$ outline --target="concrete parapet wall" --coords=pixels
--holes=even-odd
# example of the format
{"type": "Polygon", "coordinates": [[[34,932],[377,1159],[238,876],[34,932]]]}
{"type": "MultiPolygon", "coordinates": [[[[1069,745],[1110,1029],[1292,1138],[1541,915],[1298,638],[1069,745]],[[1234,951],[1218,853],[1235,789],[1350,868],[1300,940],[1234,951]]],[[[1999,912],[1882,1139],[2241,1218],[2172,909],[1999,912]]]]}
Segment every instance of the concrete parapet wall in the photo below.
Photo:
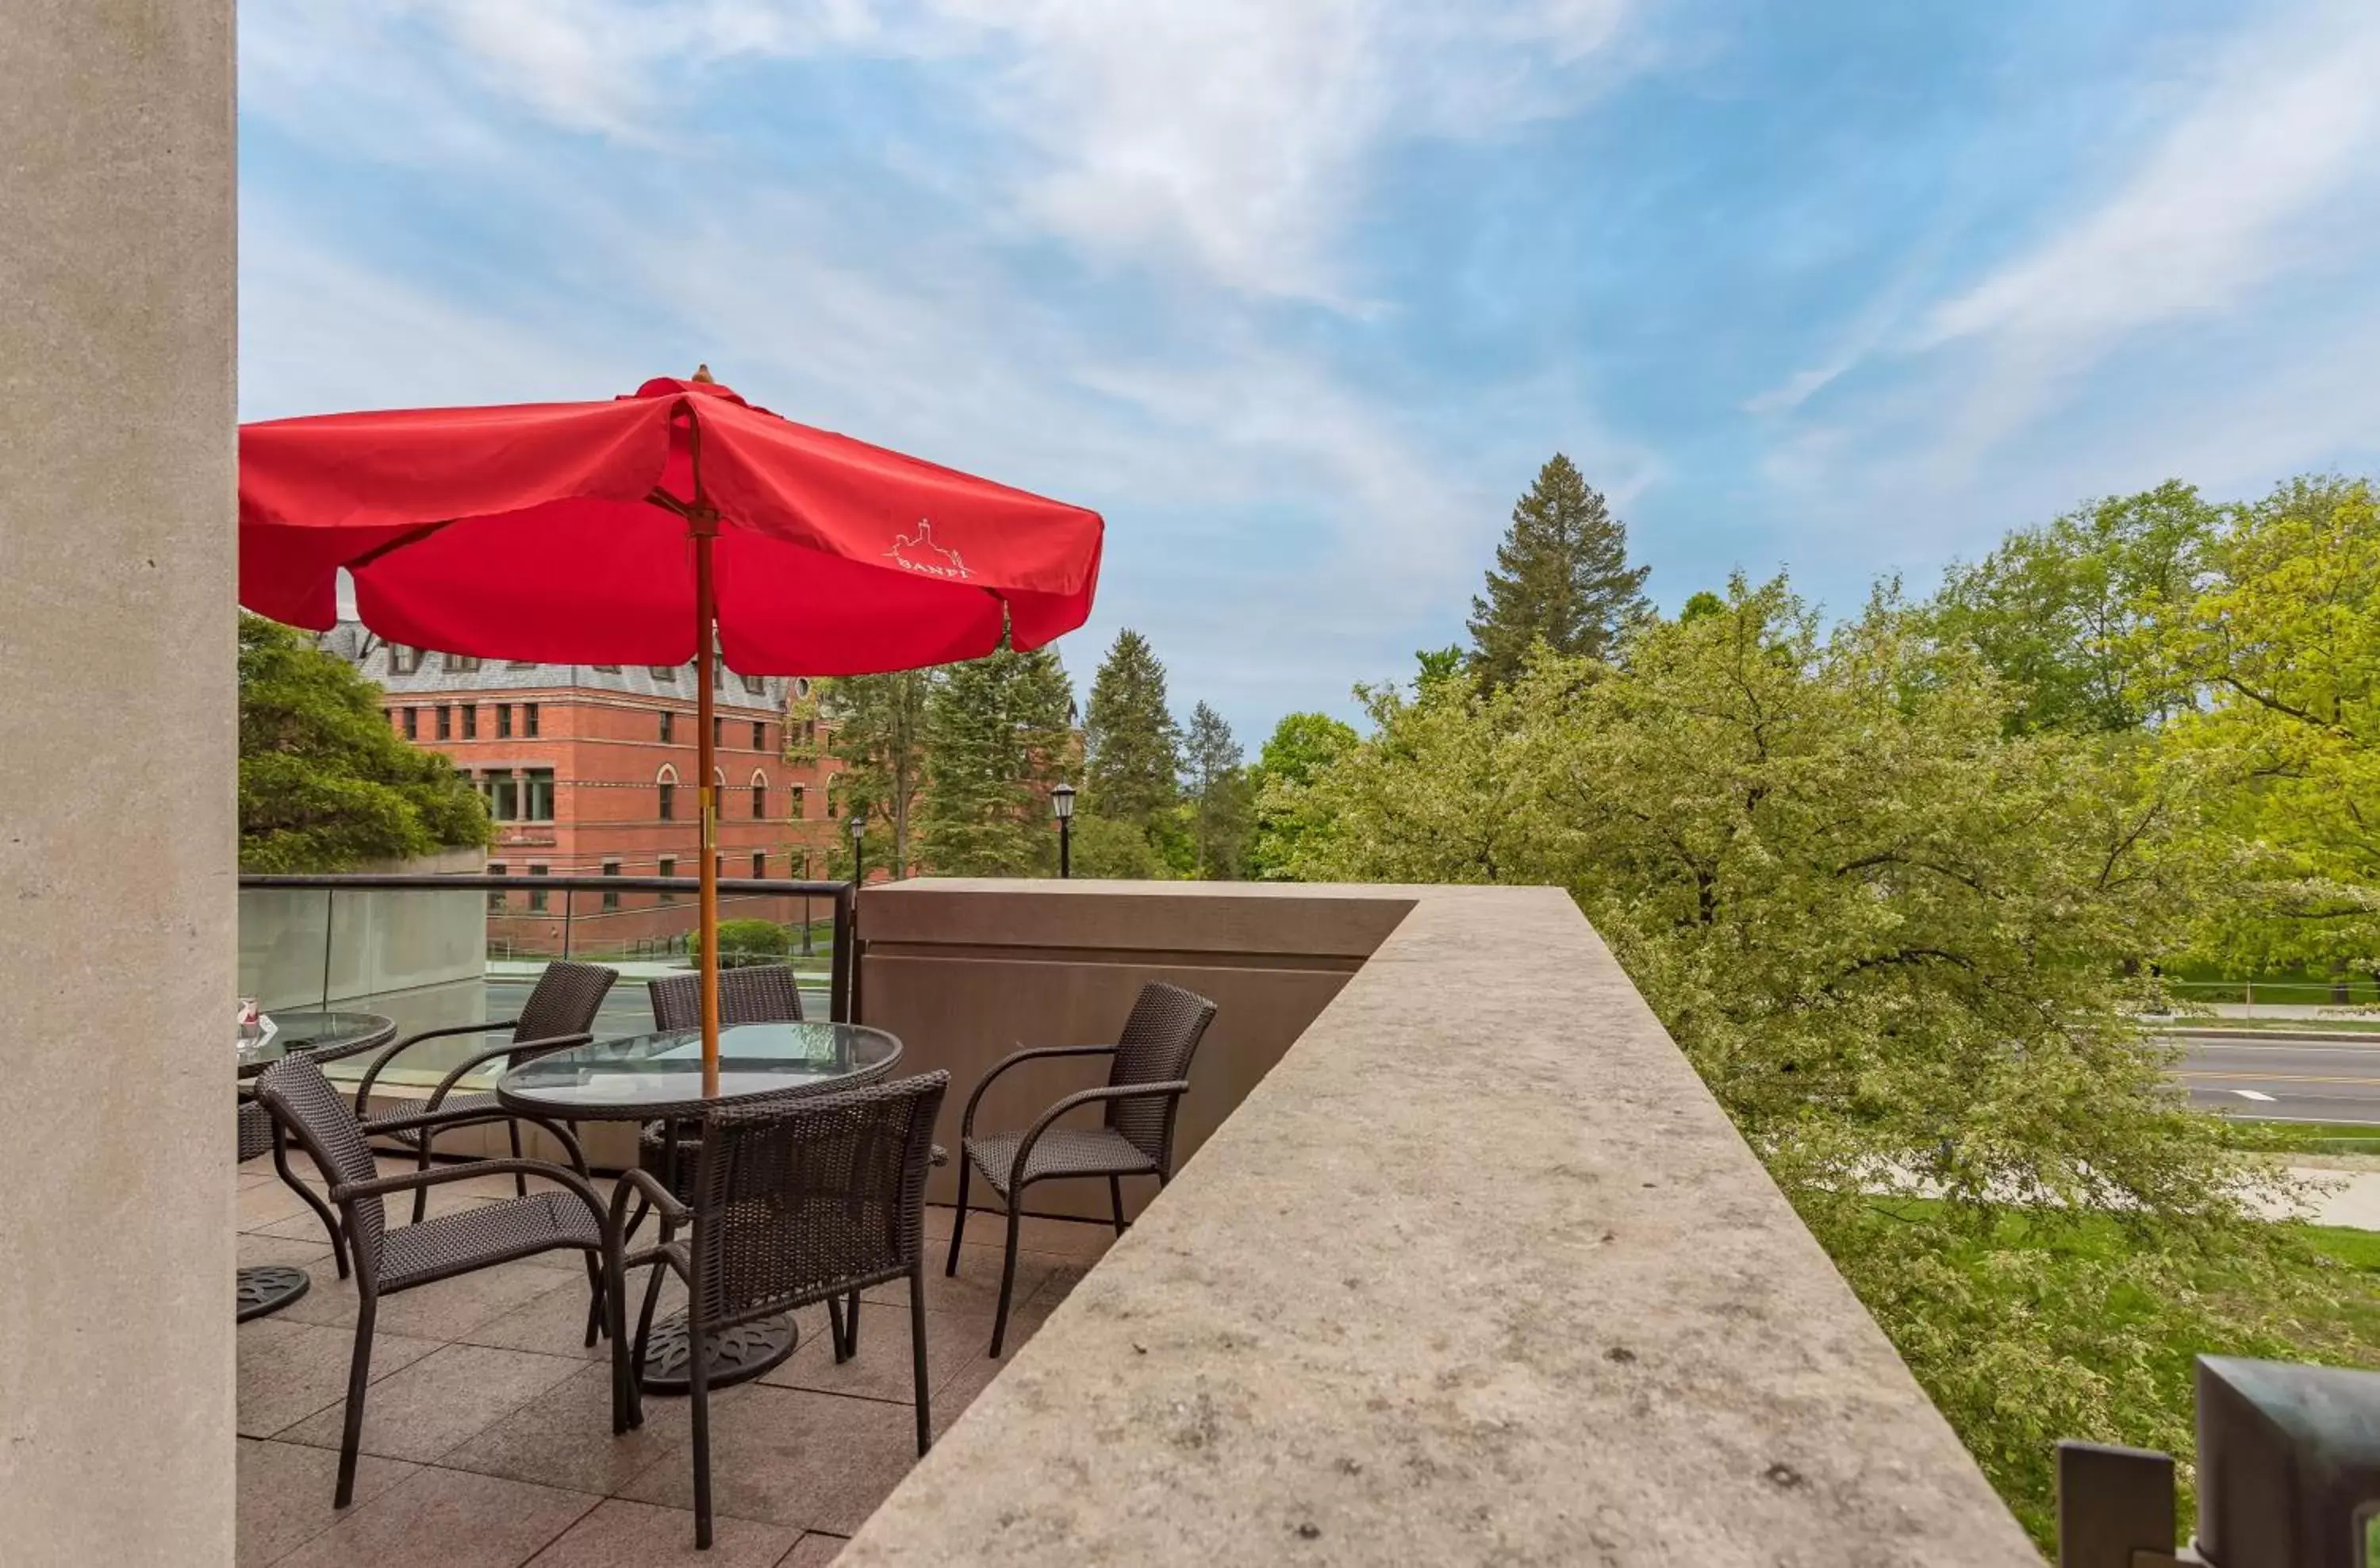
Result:
{"type": "Polygon", "coordinates": [[[1198,1071],[1208,1112],[1230,1110],[1186,1166],[856,1537],[841,1562],[1424,1563],[1925,1565],[2005,1568],[2039,1562],[2020,1528],[1573,905],[1549,889],[1138,889],[931,881],[868,894],[869,1016],[916,1035],[907,1066],[961,1067],[1011,1037],[1094,1039],[1142,975],[1205,970],[1224,1008],[1198,1071]],[[1289,932],[1310,956],[1370,948],[1352,975],[1322,969],[1293,1004],[1246,978],[1289,932]],[[1271,1038],[1324,990],[1331,993],[1282,1053],[1271,1038]]]}

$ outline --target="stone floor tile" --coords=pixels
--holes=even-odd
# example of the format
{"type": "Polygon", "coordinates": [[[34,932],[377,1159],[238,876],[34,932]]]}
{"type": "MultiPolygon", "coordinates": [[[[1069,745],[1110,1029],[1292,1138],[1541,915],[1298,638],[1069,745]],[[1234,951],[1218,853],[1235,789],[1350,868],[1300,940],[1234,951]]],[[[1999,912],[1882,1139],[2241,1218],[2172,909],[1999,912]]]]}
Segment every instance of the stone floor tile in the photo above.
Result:
{"type": "Polygon", "coordinates": [[[950,1380],[936,1390],[929,1414],[932,1434],[937,1441],[1007,1366],[1006,1352],[998,1361],[979,1353],[955,1370],[950,1380]]]}
{"type": "MultiPolygon", "coordinates": [[[[333,1507],[338,1460],[335,1452],[281,1442],[242,1439],[237,1440],[237,1560],[241,1568],[263,1568],[335,1525],[343,1515],[333,1507]]],[[[372,1456],[359,1456],[354,1494],[358,1503],[370,1501],[415,1472],[415,1465],[372,1456]]]]}
{"type": "MultiPolygon", "coordinates": [[[[864,1300],[857,1352],[849,1361],[835,1363],[831,1335],[823,1331],[806,1337],[792,1357],[761,1378],[762,1384],[906,1404],[913,1403],[914,1380],[908,1307],[864,1300]]],[[[978,1317],[930,1311],[927,1315],[929,1391],[938,1390],[970,1361],[984,1355],[989,1328],[978,1317]]],[[[1011,1343],[1021,1344],[1041,1319],[1021,1311],[1012,1314],[1011,1343]]]]}
{"type": "Polygon", "coordinates": [[[280,1264],[310,1269],[316,1263],[322,1265],[325,1279],[335,1279],[336,1271],[328,1237],[319,1231],[309,1240],[241,1232],[236,1238],[236,1265],[242,1268],[261,1265],[280,1264]]]}
{"type": "Polygon", "coordinates": [[[236,1229],[241,1232],[263,1232],[273,1226],[302,1219],[305,1228],[289,1230],[286,1234],[299,1238],[310,1233],[318,1239],[325,1234],[322,1225],[298,1192],[277,1178],[241,1187],[236,1194],[236,1229]]]}
{"type": "Polygon", "coordinates": [[[770,1568],[784,1560],[800,1533],[793,1528],[713,1513],[713,1546],[703,1551],[695,1547],[695,1519],[692,1512],[613,1499],[592,1511],[532,1561],[531,1568],[640,1568],[674,1562],[714,1568],[770,1568]]]}
{"type": "MultiPolygon", "coordinates": [[[[360,1442],[361,1452],[424,1463],[434,1461],[578,1371],[585,1364],[571,1359],[471,1345],[447,1344],[372,1385],[366,1402],[360,1442]]],[[[335,1408],[322,1411],[284,1432],[284,1440],[335,1449],[341,1441],[343,1411],[335,1408]]]]}
{"type": "Polygon", "coordinates": [[[824,1568],[839,1556],[849,1538],[820,1532],[810,1532],[803,1536],[794,1548],[781,1562],[777,1568],[824,1568]]]}
{"type": "Polygon", "coordinates": [[[606,1359],[610,1354],[608,1338],[600,1337],[592,1347],[585,1342],[590,1292],[583,1274],[576,1280],[533,1270],[527,1276],[547,1287],[520,1305],[452,1336],[457,1342],[589,1359],[606,1359]]]}
{"type": "MultiPolygon", "coordinates": [[[[969,1243],[963,1246],[958,1275],[947,1277],[943,1274],[946,1248],[929,1248],[927,1270],[928,1310],[978,1317],[982,1319],[987,1335],[996,1308],[1002,1262],[1002,1250],[996,1246],[978,1246],[969,1243]]],[[[1048,1256],[1020,1252],[1012,1305],[1027,1302],[1045,1280],[1052,1264],[1048,1256]]],[[[870,1288],[862,1294],[868,1301],[906,1307],[908,1282],[895,1281],[870,1288]]]]}
{"type": "MultiPolygon", "coordinates": [[[[720,1513],[843,1535],[855,1531],[907,1472],[917,1458],[912,1411],[891,1404],[758,1385],[738,1390],[739,1397],[713,1407],[711,1428],[713,1497],[720,1513]]],[[[690,1446],[680,1443],[622,1490],[627,1498],[675,1507],[691,1505],[690,1446]]]]}
{"type": "Polygon", "coordinates": [[[424,1467],[370,1502],[356,1505],[341,1522],[281,1561],[285,1568],[518,1568],[600,1503],[600,1498],[487,1477],[424,1467]]]}
{"type": "MultiPolygon", "coordinates": [[[[270,1437],[345,1400],[354,1342],[353,1330],[306,1324],[278,1315],[241,1324],[237,1331],[237,1431],[244,1437],[270,1437]]],[[[376,1384],[443,1347],[435,1342],[384,1334],[376,1336],[370,1374],[376,1384]]]]}
{"type": "MultiPolygon", "coordinates": [[[[444,1465],[565,1489],[610,1494],[619,1491],[664,1455],[681,1451],[689,1435],[688,1402],[682,1397],[646,1394],[642,1427],[615,1438],[612,1430],[610,1367],[590,1364],[448,1452],[438,1462],[444,1465]]],[[[742,1386],[720,1390],[711,1398],[714,1416],[742,1395],[742,1386]]]]}
{"type": "MultiPolygon", "coordinates": [[[[559,1254],[570,1267],[567,1274],[529,1267],[527,1259],[455,1277],[381,1297],[375,1326],[382,1332],[447,1341],[480,1338],[475,1331],[576,1281],[579,1326],[567,1347],[555,1347],[555,1354],[578,1354],[589,1292],[582,1254],[559,1254]]],[[[339,1281],[326,1249],[322,1259],[308,1266],[313,1282],[308,1295],[278,1314],[298,1321],[336,1326],[353,1325],[359,1302],[354,1280],[339,1281]]]]}

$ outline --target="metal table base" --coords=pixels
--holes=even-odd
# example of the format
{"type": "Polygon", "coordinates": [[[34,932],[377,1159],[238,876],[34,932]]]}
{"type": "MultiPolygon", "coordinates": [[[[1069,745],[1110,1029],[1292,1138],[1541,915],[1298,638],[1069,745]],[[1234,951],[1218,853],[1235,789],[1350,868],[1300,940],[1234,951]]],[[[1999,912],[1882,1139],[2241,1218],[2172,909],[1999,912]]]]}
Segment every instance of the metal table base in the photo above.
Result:
{"type": "MultiPolygon", "coordinates": [[[[755,1379],[784,1361],[797,1345],[797,1330],[791,1317],[781,1316],[761,1319],[713,1333],[708,1385],[714,1389],[755,1379]]],[[[647,1392],[681,1395],[688,1392],[688,1337],[686,1314],[682,1310],[654,1323],[638,1382],[647,1392]]]]}
{"type": "Polygon", "coordinates": [[[258,1265],[237,1270],[237,1320],[242,1322],[278,1311],[305,1295],[311,1285],[310,1276],[305,1269],[285,1265],[258,1265]]]}

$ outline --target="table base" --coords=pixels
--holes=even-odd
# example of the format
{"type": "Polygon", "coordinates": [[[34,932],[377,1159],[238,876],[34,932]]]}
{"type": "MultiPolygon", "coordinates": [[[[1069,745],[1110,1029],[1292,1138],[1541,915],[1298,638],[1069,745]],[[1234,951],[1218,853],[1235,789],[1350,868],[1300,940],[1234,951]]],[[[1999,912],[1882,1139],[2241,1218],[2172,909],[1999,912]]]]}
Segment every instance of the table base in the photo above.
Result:
{"type": "MultiPolygon", "coordinates": [[[[714,1389],[751,1380],[780,1365],[795,1350],[798,1333],[791,1318],[779,1315],[712,1333],[708,1384],[714,1389]]],[[[682,1311],[654,1323],[639,1379],[641,1388],[650,1392],[678,1395],[688,1392],[689,1339],[686,1315],[682,1311]]]]}
{"type": "Polygon", "coordinates": [[[242,1322],[280,1310],[306,1295],[310,1286],[310,1277],[304,1269],[285,1265],[263,1265],[240,1268],[237,1272],[237,1320],[242,1322]]]}

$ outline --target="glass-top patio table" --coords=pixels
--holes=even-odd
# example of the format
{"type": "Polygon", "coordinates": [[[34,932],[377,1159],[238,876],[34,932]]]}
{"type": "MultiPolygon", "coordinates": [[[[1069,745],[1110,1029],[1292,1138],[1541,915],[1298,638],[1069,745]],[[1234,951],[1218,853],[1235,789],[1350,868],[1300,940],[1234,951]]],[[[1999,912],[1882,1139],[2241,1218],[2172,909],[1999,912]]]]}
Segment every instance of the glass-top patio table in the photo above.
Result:
{"type": "MultiPolygon", "coordinates": [[[[722,1026],[718,1091],[703,1093],[699,1030],[662,1031],[601,1041],[548,1053],[504,1073],[494,1091],[504,1108],[516,1113],[563,1120],[661,1121],[665,1128],[663,1183],[677,1191],[678,1123],[697,1121],[709,1110],[765,1098],[831,1092],[872,1083],[887,1075],[902,1056],[902,1041],[883,1030],[841,1023],[786,1021],[722,1026]]],[[[797,1334],[790,1318],[775,1316],[715,1334],[707,1380],[713,1388],[755,1378],[783,1361],[795,1348],[797,1334]]],[[[655,1324],[638,1379],[647,1390],[663,1393],[686,1392],[688,1335],[683,1312],[655,1324]]]]}

